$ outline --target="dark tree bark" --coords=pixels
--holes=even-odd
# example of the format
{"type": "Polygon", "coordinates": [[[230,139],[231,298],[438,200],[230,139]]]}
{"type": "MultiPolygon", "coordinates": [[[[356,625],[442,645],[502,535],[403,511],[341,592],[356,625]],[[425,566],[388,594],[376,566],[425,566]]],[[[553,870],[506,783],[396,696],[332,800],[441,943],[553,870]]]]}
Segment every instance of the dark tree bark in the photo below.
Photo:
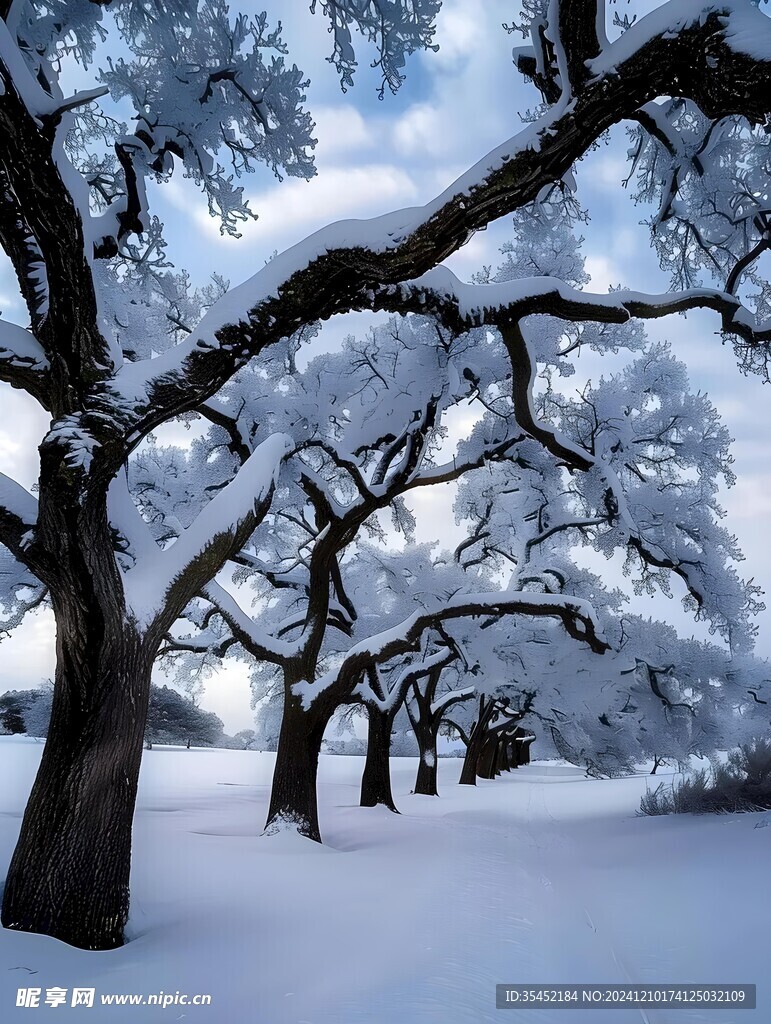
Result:
{"type": "Polygon", "coordinates": [[[530,736],[516,724],[526,712],[509,713],[493,699],[480,698],[479,713],[468,738],[467,749],[460,780],[461,784],[475,784],[476,778],[493,779],[508,767],[517,767],[523,763],[529,763],[529,756],[520,751],[520,736],[530,736]],[[502,714],[505,720],[493,725],[502,714]],[[507,753],[507,746],[512,744],[511,753],[507,753]],[[520,759],[527,756],[527,762],[520,759]]]}
{"type": "Polygon", "coordinates": [[[406,705],[410,721],[419,747],[419,759],[414,794],[438,796],[438,765],[437,744],[441,723],[446,713],[457,704],[470,698],[471,693],[449,692],[435,706],[434,701],[443,670],[456,656],[452,654],[446,663],[434,666],[425,676],[425,683],[422,687],[417,679],[413,683],[413,698],[406,705]]]}
{"type": "Polygon", "coordinates": [[[521,728],[517,730],[516,744],[517,762],[518,766],[529,764],[531,759],[531,746],[535,739],[534,735],[521,728]]]}
{"type": "Polygon", "coordinates": [[[414,792],[421,795],[438,796],[438,770],[437,749],[438,723],[433,727],[434,723],[430,721],[423,723],[412,723],[419,749],[419,761],[414,792]]]}
{"type": "Polygon", "coordinates": [[[477,767],[484,743],[486,726],[492,716],[494,709],[494,701],[480,697],[478,715],[469,735],[466,753],[459,781],[460,785],[476,785],[477,774],[477,767]]]}
{"type": "Polygon", "coordinates": [[[496,713],[495,701],[490,701],[485,707],[481,717],[472,730],[471,741],[468,748],[461,778],[461,783],[468,767],[469,773],[473,769],[477,778],[490,780],[495,778],[498,752],[499,730],[492,728],[490,724],[496,713]]]}
{"type": "Polygon", "coordinates": [[[509,768],[508,753],[509,738],[505,734],[499,741],[496,756],[496,763],[495,768],[496,776],[500,775],[509,768]]]}
{"type": "Polygon", "coordinates": [[[56,666],[51,720],[41,762],[7,875],[1,921],[6,928],[47,934],[85,949],[111,949],[121,945],[128,912],[131,830],[155,646],[137,633],[126,617],[118,571],[104,512],[85,505],[76,516],[60,505],[53,510],[41,503],[41,525],[58,529],[57,579],[50,592],[56,621],[56,666]]]}
{"type": "Polygon", "coordinates": [[[497,738],[493,735],[485,735],[476,769],[478,777],[483,779],[490,780],[495,777],[495,762],[497,747],[497,738]]]}
{"type": "Polygon", "coordinates": [[[476,785],[477,773],[477,763],[479,755],[481,743],[481,737],[477,738],[476,743],[473,731],[472,732],[463,762],[459,782],[460,785],[476,785]]]}
{"type": "Polygon", "coordinates": [[[272,835],[288,827],[317,842],[321,842],[318,815],[317,788],[318,761],[324,733],[335,706],[319,699],[306,709],[292,691],[292,684],[306,676],[291,667],[285,673],[285,696],[283,717],[280,731],[268,814],[265,829],[266,834],[272,835]]]}
{"type": "Polygon", "coordinates": [[[407,702],[407,709],[418,747],[419,757],[414,793],[422,795],[438,796],[437,740],[441,716],[432,714],[431,707],[442,669],[440,668],[428,674],[424,690],[417,684],[413,686],[413,702],[407,702]]]}
{"type": "Polygon", "coordinates": [[[398,814],[392,794],[390,771],[390,746],[394,714],[382,712],[379,708],[368,705],[368,727],[367,754],[361,782],[360,803],[361,807],[370,807],[382,805],[398,814]]]}

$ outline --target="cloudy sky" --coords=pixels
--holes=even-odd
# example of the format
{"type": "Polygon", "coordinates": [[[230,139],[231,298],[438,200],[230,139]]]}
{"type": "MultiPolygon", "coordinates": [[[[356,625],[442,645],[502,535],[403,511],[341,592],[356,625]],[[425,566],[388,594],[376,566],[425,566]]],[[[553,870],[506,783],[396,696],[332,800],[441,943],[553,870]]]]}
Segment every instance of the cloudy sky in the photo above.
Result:
{"type": "MultiPolygon", "coordinates": [[[[522,113],[536,102],[536,92],[519,78],[511,62],[511,47],[522,40],[502,30],[517,6],[509,0],[445,0],[437,34],[440,51],[414,57],[409,64],[407,81],[397,96],[377,100],[378,75],[367,66],[371,53],[362,45],[356,87],[343,95],[333,68],[326,60],[331,42],[322,19],[309,15],[309,0],[263,0],[258,4],[233,5],[249,11],[263,9],[282,18],[291,57],[311,79],[307,104],[315,120],[317,176],[309,182],[291,179],[280,183],[264,172],[245,181],[258,221],[247,223],[239,240],[221,236],[195,186],[180,177],[151,193],[152,209],[167,223],[171,258],[201,283],[214,271],[236,283],[260,268],[275,250],[281,250],[327,222],[349,217],[367,217],[429,200],[488,151],[518,131],[522,113]]],[[[721,345],[714,316],[693,314],[652,324],[649,335],[670,340],[677,355],[689,365],[693,386],[709,394],[731,430],[738,483],[721,497],[746,556],[743,571],[771,592],[771,548],[764,533],[771,506],[771,392],[759,378],[742,378],[731,351],[721,345]]],[[[590,212],[591,222],[582,232],[592,291],[622,284],[648,291],[666,290],[667,284],[650,249],[647,229],[638,223],[648,212],[635,207],[622,187],[627,143],[622,125],[581,163],[577,176],[580,200],[590,212]]],[[[0,470],[32,487],[36,473],[36,449],[46,425],[34,403],[1,384],[0,470]]],[[[53,625],[49,613],[40,612],[0,647],[0,689],[35,686],[53,671],[53,625]]],[[[229,732],[253,724],[245,671],[234,668],[210,683],[203,703],[222,717],[229,732]]],[[[509,235],[509,224],[505,220],[475,235],[449,263],[462,278],[484,265],[496,262],[498,248],[509,235]]],[[[695,627],[681,614],[678,603],[661,597],[636,601],[637,609],[673,622],[689,634],[695,627]]],[[[0,262],[0,311],[11,319],[22,314],[13,279],[6,265],[0,262]]],[[[325,344],[366,328],[367,317],[356,315],[332,321],[324,331],[325,344]]],[[[430,522],[435,536],[436,513],[449,504],[450,494],[421,495],[416,508],[422,524],[430,522]]],[[[771,656],[771,611],[760,616],[759,653],[771,656]]],[[[598,358],[582,357],[581,378],[596,377],[605,367],[598,358]]]]}

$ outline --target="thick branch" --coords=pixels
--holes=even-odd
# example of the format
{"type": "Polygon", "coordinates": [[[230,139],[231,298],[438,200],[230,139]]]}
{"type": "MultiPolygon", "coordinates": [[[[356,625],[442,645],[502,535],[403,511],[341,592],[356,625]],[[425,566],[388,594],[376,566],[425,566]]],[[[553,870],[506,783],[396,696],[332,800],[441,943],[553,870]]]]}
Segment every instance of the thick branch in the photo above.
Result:
{"type": "Polygon", "coordinates": [[[240,605],[232,595],[216,582],[212,581],[203,589],[203,596],[215,607],[227,624],[235,640],[255,659],[283,665],[294,652],[294,645],[276,639],[260,628],[248,614],[244,612],[240,605]]]}
{"type": "Polygon", "coordinates": [[[414,614],[397,626],[353,646],[347,653],[340,667],[313,683],[305,682],[296,687],[297,694],[308,704],[331,685],[357,680],[372,662],[381,663],[418,649],[423,635],[427,629],[439,629],[443,623],[459,618],[515,614],[556,618],[560,620],[568,635],[589,645],[599,655],[610,649],[598,627],[591,606],[579,598],[527,592],[512,594],[504,592],[464,595],[453,598],[440,607],[433,610],[414,614]]]}
{"type": "Polygon", "coordinates": [[[0,319],[0,380],[26,391],[46,407],[48,402],[48,377],[49,363],[42,348],[32,333],[8,321],[0,319]]]}
{"type": "MultiPolygon", "coordinates": [[[[57,139],[55,124],[45,116],[55,113],[56,105],[33,79],[4,23],[0,20],[0,135],[4,141],[0,151],[0,173],[42,257],[47,293],[45,316],[33,321],[37,337],[51,361],[56,380],[56,411],[60,414],[76,411],[90,386],[107,378],[113,366],[113,353],[99,330],[94,286],[86,248],[81,214],[56,162],[68,160],[57,139]],[[47,102],[38,104],[36,88],[47,102]]],[[[67,169],[85,190],[85,185],[68,163],[67,169]]],[[[31,317],[39,316],[39,308],[30,309],[31,317]]],[[[25,270],[17,266],[17,277],[25,270]]]]}
{"type": "Polygon", "coordinates": [[[141,626],[160,629],[165,633],[187,603],[211,581],[230,557],[240,550],[269,509],[278,468],[293,444],[287,435],[274,434],[259,445],[233,480],[202,508],[195,520],[168,548],[154,551],[151,556],[143,554],[124,577],[128,608],[141,626]]]}
{"type": "MultiPolygon", "coordinates": [[[[421,679],[434,673],[440,673],[442,669],[452,663],[457,657],[457,651],[451,647],[443,647],[419,662],[410,664],[403,669],[393,684],[388,686],[388,692],[378,695],[372,686],[366,686],[363,679],[357,690],[365,704],[372,704],[384,712],[393,712],[401,706],[409,689],[421,679]]],[[[369,678],[371,668],[376,671],[378,663],[374,662],[368,667],[364,678],[369,678]]]]}
{"type": "Polygon", "coordinates": [[[375,289],[419,276],[454,252],[474,231],[534,200],[543,187],[561,179],[602,133],[659,95],[682,95],[693,99],[709,118],[740,114],[760,123],[771,108],[770,62],[742,52],[748,38],[753,40],[753,53],[771,50],[771,25],[766,17],[754,8],[717,4],[706,10],[702,0],[671,1],[633,25],[589,65],[590,78],[575,98],[562,100],[542,118],[486,157],[443,194],[423,208],[402,211],[371,221],[350,221],[327,227],[273,260],[254,277],[213,306],[192,336],[174,351],[151,362],[126,367],[120,376],[139,405],[137,437],[168,417],[198,405],[217,390],[234,372],[269,344],[292,333],[301,325],[355,309],[375,309],[375,289]]]}
{"type": "Polygon", "coordinates": [[[9,477],[0,472],[0,543],[4,544],[21,563],[34,570],[30,556],[30,549],[34,541],[37,518],[37,501],[25,488],[9,477]]]}
{"type": "Polygon", "coordinates": [[[598,31],[598,19],[605,12],[605,0],[557,0],[558,22],[557,29],[564,53],[565,67],[564,71],[567,77],[571,93],[576,96],[590,76],[589,63],[600,55],[601,43],[598,31]]]}

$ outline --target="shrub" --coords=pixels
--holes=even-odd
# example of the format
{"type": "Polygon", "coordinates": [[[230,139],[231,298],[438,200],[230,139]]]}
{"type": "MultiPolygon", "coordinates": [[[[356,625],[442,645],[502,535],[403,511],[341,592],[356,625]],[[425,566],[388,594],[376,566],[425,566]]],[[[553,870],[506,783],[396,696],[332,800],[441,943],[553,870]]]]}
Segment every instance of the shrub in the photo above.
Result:
{"type": "Polygon", "coordinates": [[[650,816],[674,813],[674,803],[672,794],[673,786],[661,782],[655,789],[649,790],[642,796],[638,814],[642,816],[650,816]]]}
{"type": "Polygon", "coordinates": [[[711,770],[701,769],[670,785],[662,784],[644,794],[641,800],[639,815],[655,815],[675,813],[732,813],[765,810],[771,808],[771,740],[755,739],[730,753],[726,764],[714,766],[711,770]]]}

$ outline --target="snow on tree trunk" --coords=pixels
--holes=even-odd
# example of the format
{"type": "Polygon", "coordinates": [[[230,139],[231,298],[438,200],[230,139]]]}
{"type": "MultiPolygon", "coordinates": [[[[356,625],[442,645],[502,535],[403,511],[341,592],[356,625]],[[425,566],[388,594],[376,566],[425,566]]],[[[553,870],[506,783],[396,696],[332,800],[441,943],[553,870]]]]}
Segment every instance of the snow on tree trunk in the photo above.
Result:
{"type": "Polygon", "coordinates": [[[433,796],[438,796],[438,782],[437,777],[438,773],[437,752],[437,732],[429,726],[414,730],[418,742],[420,754],[414,792],[418,794],[433,796]]]}
{"type": "Polygon", "coordinates": [[[285,697],[283,717],[278,741],[275,767],[265,833],[270,836],[289,829],[317,842],[322,842],[318,819],[317,786],[318,761],[324,732],[335,707],[333,703],[329,708],[319,700],[306,709],[290,688],[300,677],[296,670],[288,669],[285,675],[285,697]]]}
{"type": "Polygon", "coordinates": [[[518,737],[516,741],[516,760],[517,766],[530,764],[530,751],[533,740],[527,736],[522,738],[518,737]]]}
{"type": "Polygon", "coordinates": [[[390,753],[391,737],[394,714],[385,713],[373,706],[368,706],[368,728],[367,753],[361,782],[360,805],[364,807],[384,806],[394,812],[398,813],[392,794],[390,771],[390,753]]]}

